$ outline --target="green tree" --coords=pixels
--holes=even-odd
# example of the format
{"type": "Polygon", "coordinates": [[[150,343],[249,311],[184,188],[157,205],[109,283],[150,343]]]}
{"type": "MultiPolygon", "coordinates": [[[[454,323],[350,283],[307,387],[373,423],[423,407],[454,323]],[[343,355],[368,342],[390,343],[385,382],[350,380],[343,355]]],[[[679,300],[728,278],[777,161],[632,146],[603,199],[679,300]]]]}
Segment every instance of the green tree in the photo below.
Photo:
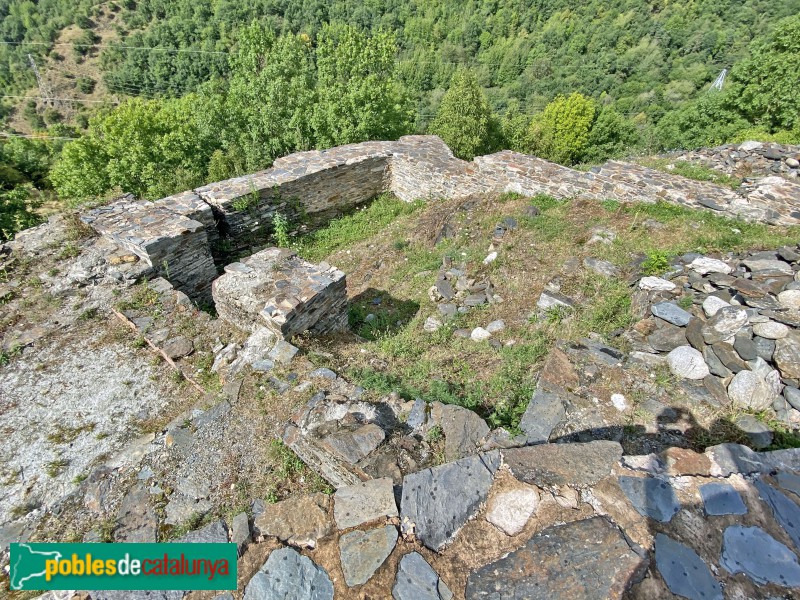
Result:
{"type": "Polygon", "coordinates": [[[528,130],[528,149],[531,154],[563,164],[573,164],[582,158],[589,145],[590,134],[596,113],[596,103],[591,99],[579,93],[573,93],[568,96],[558,96],[545,107],[544,111],[532,120],[528,130]]]}
{"type": "MultiPolygon", "coordinates": [[[[314,145],[313,110],[316,101],[314,68],[310,41],[307,36],[290,34],[276,38],[271,31],[255,22],[241,33],[237,52],[231,59],[232,73],[228,90],[221,94],[218,86],[204,89],[206,110],[202,111],[202,129],[210,134],[220,136],[223,155],[243,156],[245,169],[252,171],[269,167],[275,158],[299,150],[311,149],[314,145]]],[[[218,159],[215,163],[217,171],[222,164],[218,159]]]]}
{"type": "Polygon", "coordinates": [[[40,223],[41,219],[34,211],[36,203],[33,199],[33,188],[29,185],[18,185],[9,190],[0,189],[0,241],[5,241],[13,238],[14,234],[24,229],[40,223]]]}
{"type": "Polygon", "coordinates": [[[591,128],[586,147],[579,160],[590,162],[599,162],[609,158],[621,156],[639,144],[639,136],[635,124],[621,115],[610,105],[605,105],[600,111],[591,128]]]}
{"type": "Polygon", "coordinates": [[[730,96],[733,105],[739,109],[742,115],[752,123],[767,128],[771,131],[790,130],[800,126],[800,64],[797,59],[800,55],[800,15],[782,20],[765,43],[756,43],[749,58],[737,64],[733,69],[731,75],[732,81],[740,86],[730,96]]]}
{"type": "Polygon", "coordinates": [[[487,151],[490,141],[491,129],[490,125],[491,113],[487,100],[473,73],[463,69],[456,72],[447,91],[444,96],[434,119],[429,128],[429,132],[442,138],[456,156],[468,160],[487,151]]]}
{"type": "Polygon", "coordinates": [[[370,36],[349,25],[334,24],[324,26],[320,33],[316,51],[317,81],[317,105],[314,114],[316,146],[321,148],[369,140],[392,140],[410,132],[412,119],[408,101],[395,75],[397,46],[394,36],[385,32],[370,36]]]}
{"type": "Polygon", "coordinates": [[[66,145],[50,176],[53,185],[63,198],[80,201],[99,196],[110,189],[117,188],[145,199],[155,199],[204,183],[209,157],[216,147],[213,139],[204,135],[197,125],[196,95],[189,95],[180,99],[148,101],[137,99],[126,102],[107,114],[100,115],[91,120],[88,135],[66,145]]]}

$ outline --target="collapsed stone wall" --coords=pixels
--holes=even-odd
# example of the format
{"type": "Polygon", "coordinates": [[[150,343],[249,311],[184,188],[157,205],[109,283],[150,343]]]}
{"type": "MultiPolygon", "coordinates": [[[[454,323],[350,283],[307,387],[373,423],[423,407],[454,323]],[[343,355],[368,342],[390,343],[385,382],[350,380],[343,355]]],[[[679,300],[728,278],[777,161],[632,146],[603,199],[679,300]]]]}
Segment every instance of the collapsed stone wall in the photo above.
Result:
{"type": "Polygon", "coordinates": [[[581,197],[599,200],[612,198],[623,201],[655,202],[661,200],[714,211],[722,215],[779,225],[800,224],[800,183],[772,176],[736,191],[706,182],[700,182],[633,164],[611,161],[586,173],[508,150],[466,161],[456,158],[440,138],[433,136],[406,136],[395,142],[366,142],[319,151],[301,152],[278,159],[270,169],[197,188],[153,202],[133,202],[128,199],[87,212],[82,218],[101,234],[140,257],[160,275],[194,298],[209,299],[211,283],[216,275],[214,246],[223,237],[234,245],[248,236],[267,236],[275,212],[312,215],[351,208],[389,190],[403,200],[465,197],[478,193],[513,191],[527,195],[546,194],[559,198],[581,197]]]}
{"type": "Polygon", "coordinates": [[[662,156],[677,161],[686,161],[701,164],[705,166],[728,174],[744,177],[756,177],[779,176],[794,179],[800,177],[800,145],[783,145],[772,143],[751,142],[739,144],[730,144],[712,148],[683,152],[673,152],[662,156]]]}

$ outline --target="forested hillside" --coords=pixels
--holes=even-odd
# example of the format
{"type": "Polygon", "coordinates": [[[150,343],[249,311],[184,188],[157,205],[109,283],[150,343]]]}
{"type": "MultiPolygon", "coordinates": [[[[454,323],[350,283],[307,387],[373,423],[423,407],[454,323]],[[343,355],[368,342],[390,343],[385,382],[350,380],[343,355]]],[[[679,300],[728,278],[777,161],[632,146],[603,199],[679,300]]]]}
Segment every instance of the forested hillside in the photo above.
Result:
{"type": "Polygon", "coordinates": [[[34,217],[7,207],[35,203],[55,189],[62,200],[84,201],[123,191],[151,199],[204,182],[267,167],[275,157],[297,150],[420,132],[439,133],[462,158],[507,147],[567,163],[590,162],[634,152],[716,144],[749,137],[790,141],[800,139],[800,0],[587,1],[576,5],[565,0],[500,0],[477,2],[310,0],[123,0],[119,2],[0,0],[0,83],[6,91],[0,113],[3,135],[35,135],[43,139],[16,138],[1,145],[0,229],[6,236],[34,217]],[[729,71],[720,91],[710,85],[725,68],[729,71]]]}

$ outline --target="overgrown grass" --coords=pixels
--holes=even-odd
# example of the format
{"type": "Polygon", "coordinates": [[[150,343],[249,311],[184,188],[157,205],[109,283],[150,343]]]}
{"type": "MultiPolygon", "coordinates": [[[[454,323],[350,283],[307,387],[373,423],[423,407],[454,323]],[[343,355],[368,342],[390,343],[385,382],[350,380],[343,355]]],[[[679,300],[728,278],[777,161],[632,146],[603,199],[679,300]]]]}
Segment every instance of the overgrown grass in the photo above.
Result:
{"type": "Polygon", "coordinates": [[[640,161],[641,165],[666,173],[675,174],[698,181],[709,182],[734,189],[741,185],[741,180],[710,168],[699,164],[686,161],[674,161],[668,158],[659,158],[655,159],[648,159],[640,161]]]}
{"type": "Polygon", "coordinates": [[[331,221],[328,226],[303,236],[298,239],[295,245],[297,252],[306,259],[312,261],[318,261],[336,251],[368,238],[372,236],[399,216],[411,214],[424,204],[420,202],[409,203],[398,199],[390,194],[382,194],[367,205],[351,214],[331,221]]]}
{"type": "Polygon", "coordinates": [[[134,287],[132,295],[128,298],[117,303],[118,310],[143,310],[148,312],[157,310],[161,308],[161,302],[158,292],[152,288],[145,282],[134,287]]]}
{"type": "MultiPolygon", "coordinates": [[[[636,224],[650,218],[669,225],[683,234],[675,237],[669,248],[659,248],[668,255],[675,255],[690,251],[707,252],[741,251],[747,249],[774,248],[789,244],[794,244],[800,236],[800,227],[794,226],[783,229],[759,223],[752,223],[717,215],[707,211],[695,210],[661,201],[656,203],[629,203],[622,206],[621,210],[634,216],[636,224]]],[[[650,252],[658,249],[649,247],[650,252]]]]}

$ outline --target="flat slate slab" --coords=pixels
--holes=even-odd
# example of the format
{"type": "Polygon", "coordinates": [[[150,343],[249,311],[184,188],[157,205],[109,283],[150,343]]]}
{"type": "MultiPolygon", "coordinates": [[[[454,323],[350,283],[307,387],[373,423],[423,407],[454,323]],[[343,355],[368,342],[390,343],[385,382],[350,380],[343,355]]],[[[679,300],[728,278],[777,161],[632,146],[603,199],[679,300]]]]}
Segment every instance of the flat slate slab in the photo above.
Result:
{"type": "Polygon", "coordinates": [[[657,568],[672,593],[694,600],[722,600],[723,596],[720,584],[712,575],[707,565],[693,549],[659,532],[656,537],[655,544],[655,557],[657,568]]]}
{"type": "Polygon", "coordinates": [[[337,489],[334,498],[334,518],[338,529],[347,529],[384,517],[396,517],[398,513],[393,488],[392,478],[380,478],[337,489]]]}
{"type": "Polygon", "coordinates": [[[649,477],[639,477],[621,476],[618,481],[621,488],[635,509],[640,515],[664,522],[669,522],[673,517],[680,510],[681,506],[672,488],[669,483],[660,479],[649,477]]]}
{"type": "Polygon", "coordinates": [[[730,484],[722,482],[713,482],[699,486],[699,491],[703,502],[705,513],[710,516],[734,514],[739,515],[747,513],[747,509],[738,492],[730,484]]]}
{"type": "Polygon", "coordinates": [[[621,598],[628,583],[643,561],[630,547],[618,527],[601,517],[594,518],[548,527],[530,539],[526,545],[495,562],[482,567],[469,576],[466,588],[466,600],[502,599],[515,600],[551,600],[558,598],[603,600],[621,598]]]}
{"type": "Polygon", "coordinates": [[[416,535],[427,548],[437,551],[453,539],[465,522],[476,513],[486,498],[499,462],[495,456],[491,454],[471,456],[454,462],[423,470],[406,476],[403,483],[401,506],[401,521],[404,527],[413,524],[416,535]]]}
{"type": "Polygon", "coordinates": [[[244,600],[332,600],[334,596],[333,584],[325,571],[308,558],[289,548],[285,547],[273,551],[265,563],[245,587],[244,600]]]}
{"type": "Polygon", "coordinates": [[[379,567],[383,564],[394,548],[398,537],[397,529],[392,524],[382,528],[371,530],[366,532],[357,530],[343,535],[339,540],[340,558],[346,584],[350,587],[363,584],[368,581],[379,567]]]}
{"type": "Polygon", "coordinates": [[[779,472],[776,477],[779,485],[784,489],[794,493],[798,496],[800,496],[800,476],[791,473],[783,472],[779,472]]]}
{"type": "Polygon", "coordinates": [[[520,421],[519,427],[523,432],[526,444],[538,444],[547,443],[552,430],[565,418],[565,406],[560,394],[538,388],[532,397],[527,408],[520,421]]]}
{"type": "Polygon", "coordinates": [[[199,529],[189,532],[183,536],[172,541],[178,543],[229,543],[228,531],[226,527],[225,522],[221,520],[217,520],[199,529]]]}
{"type": "Polygon", "coordinates": [[[418,552],[412,552],[401,559],[392,593],[393,600],[450,600],[454,597],[451,591],[432,568],[418,552]]]}
{"type": "Polygon", "coordinates": [[[800,550],[800,506],[793,501],[783,493],[761,481],[756,481],[755,485],[762,500],[770,506],[775,518],[792,540],[796,549],[800,550]]]}
{"type": "Polygon", "coordinates": [[[734,525],[725,529],[720,565],[731,574],[743,573],[759,584],[773,583],[786,587],[800,587],[800,566],[796,555],[787,547],[758,527],[748,527],[734,525]]]}
{"type": "Polygon", "coordinates": [[[541,486],[566,485],[593,485],[609,475],[613,467],[622,458],[622,447],[617,442],[601,440],[585,443],[549,444],[505,450],[502,451],[504,461],[509,467],[513,475],[519,480],[541,486]]]}
{"type": "Polygon", "coordinates": [[[693,316],[673,302],[661,302],[651,306],[651,311],[653,315],[670,323],[680,327],[685,327],[693,316]]]}

